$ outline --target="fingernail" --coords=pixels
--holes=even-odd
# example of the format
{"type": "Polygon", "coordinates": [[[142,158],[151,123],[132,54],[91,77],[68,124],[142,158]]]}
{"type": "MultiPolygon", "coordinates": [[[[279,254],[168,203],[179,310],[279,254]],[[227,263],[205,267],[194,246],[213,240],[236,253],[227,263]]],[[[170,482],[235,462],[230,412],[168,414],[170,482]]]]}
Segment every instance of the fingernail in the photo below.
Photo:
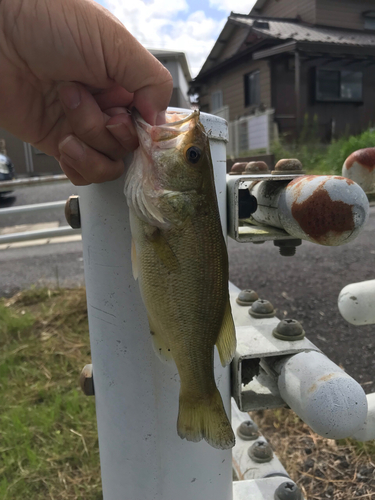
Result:
{"type": "Polygon", "coordinates": [[[68,108],[73,110],[77,108],[81,102],[81,97],[79,88],[73,84],[65,84],[60,87],[59,91],[60,93],[60,97],[64,105],[68,108]]]}
{"type": "Polygon", "coordinates": [[[106,128],[110,130],[120,130],[120,129],[125,127],[125,124],[121,122],[114,124],[106,125],[106,128]]]}
{"type": "Polygon", "coordinates": [[[166,123],[166,113],[167,112],[163,111],[159,113],[158,114],[156,118],[156,125],[162,125],[166,123]]]}
{"type": "Polygon", "coordinates": [[[137,135],[133,129],[122,122],[118,122],[120,123],[106,125],[106,128],[112,133],[117,136],[123,138],[121,139],[126,140],[132,137],[137,137],[137,135]]]}
{"type": "Polygon", "coordinates": [[[59,150],[70,158],[74,160],[81,160],[84,154],[84,149],[82,143],[72,136],[68,136],[59,146],[59,150]]]}

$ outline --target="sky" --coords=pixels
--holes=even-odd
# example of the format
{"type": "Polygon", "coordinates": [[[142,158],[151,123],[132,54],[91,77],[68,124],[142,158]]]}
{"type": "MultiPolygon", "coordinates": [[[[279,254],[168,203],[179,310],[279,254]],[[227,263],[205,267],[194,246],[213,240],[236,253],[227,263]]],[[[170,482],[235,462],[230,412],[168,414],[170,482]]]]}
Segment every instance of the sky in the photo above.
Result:
{"type": "Polygon", "coordinates": [[[192,77],[197,75],[213,46],[231,11],[248,14],[256,0],[142,0],[95,0],[113,13],[140,42],[147,48],[181,51],[186,53],[192,77]]]}

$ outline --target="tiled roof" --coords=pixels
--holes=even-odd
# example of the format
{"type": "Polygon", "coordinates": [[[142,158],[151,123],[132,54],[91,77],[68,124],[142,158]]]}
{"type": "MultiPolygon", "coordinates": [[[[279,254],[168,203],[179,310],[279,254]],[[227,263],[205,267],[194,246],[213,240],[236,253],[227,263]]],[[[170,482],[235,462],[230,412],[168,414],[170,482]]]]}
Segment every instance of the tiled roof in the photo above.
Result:
{"type": "Polygon", "coordinates": [[[280,40],[295,40],[293,41],[331,44],[362,47],[375,47],[375,33],[346,30],[327,27],[311,26],[288,20],[245,15],[232,13],[228,19],[251,27],[255,32],[267,37],[280,40]]]}

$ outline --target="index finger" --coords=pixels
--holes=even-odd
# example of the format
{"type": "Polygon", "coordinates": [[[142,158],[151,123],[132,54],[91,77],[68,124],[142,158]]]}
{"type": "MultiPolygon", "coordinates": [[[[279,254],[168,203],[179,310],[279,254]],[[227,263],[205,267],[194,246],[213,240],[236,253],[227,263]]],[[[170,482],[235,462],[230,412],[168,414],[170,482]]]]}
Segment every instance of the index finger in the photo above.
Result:
{"type": "Polygon", "coordinates": [[[152,125],[159,121],[168,105],[173,91],[173,79],[169,72],[151,53],[142,46],[116,18],[112,18],[115,22],[115,26],[111,23],[107,23],[102,32],[102,39],[104,55],[106,61],[108,76],[134,95],[133,105],[138,109],[144,119],[152,125]]]}

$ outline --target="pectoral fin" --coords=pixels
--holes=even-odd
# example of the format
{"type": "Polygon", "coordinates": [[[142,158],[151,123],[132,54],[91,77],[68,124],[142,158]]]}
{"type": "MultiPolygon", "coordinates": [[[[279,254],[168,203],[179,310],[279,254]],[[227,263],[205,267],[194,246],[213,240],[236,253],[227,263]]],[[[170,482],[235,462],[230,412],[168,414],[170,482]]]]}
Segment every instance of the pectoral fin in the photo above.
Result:
{"type": "Polygon", "coordinates": [[[228,298],[225,311],[221,328],[216,344],[219,353],[220,359],[222,366],[228,365],[234,357],[236,349],[236,341],[235,328],[232,316],[229,298],[228,298]]]}
{"type": "Polygon", "coordinates": [[[136,253],[136,249],[134,240],[132,238],[131,249],[131,254],[132,270],[133,276],[136,281],[138,278],[138,270],[136,253]]]}
{"type": "Polygon", "coordinates": [[[175,254],[163,234],[161,230],[157,228],[153,228],[153,232],[148,237],[149,240],[155,252],[168,271],[175,272],[179,272],[180,266],[178,260],[175,254]]]}

